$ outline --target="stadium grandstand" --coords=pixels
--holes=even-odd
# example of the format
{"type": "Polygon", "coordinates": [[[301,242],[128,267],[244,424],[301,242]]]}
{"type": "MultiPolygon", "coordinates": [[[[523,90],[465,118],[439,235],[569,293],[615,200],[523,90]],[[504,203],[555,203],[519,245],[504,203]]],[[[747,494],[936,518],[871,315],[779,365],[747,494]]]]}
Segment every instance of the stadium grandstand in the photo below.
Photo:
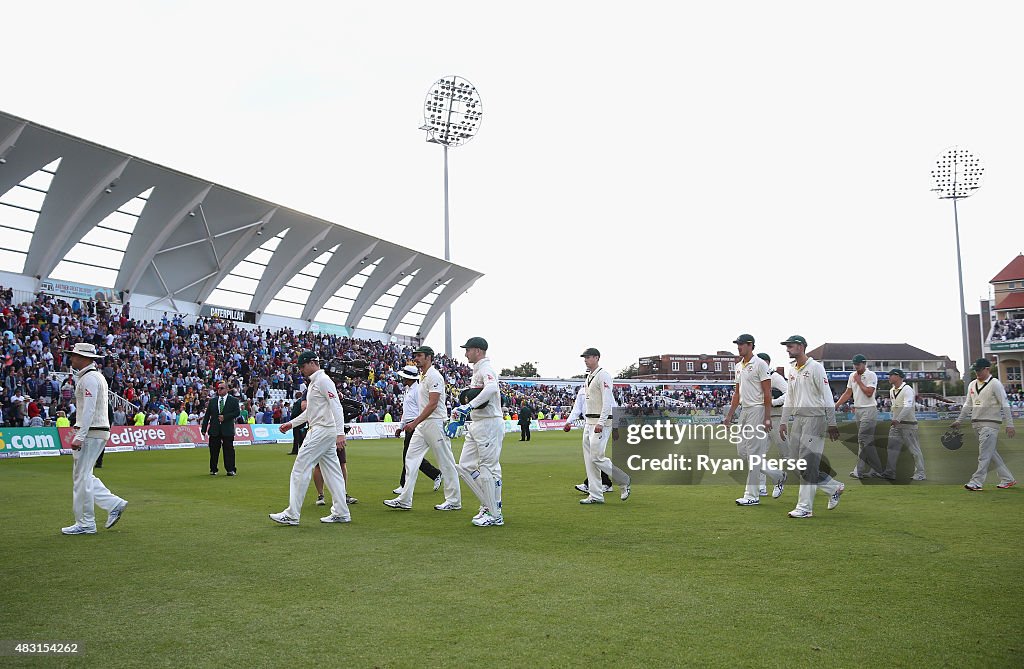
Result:
{"type": "MultiPolygon", "coordinates": [[[[293,362],[299,350],[313,348],[323,356],[367,360],[368,376],[344,383],[342,393],[362,402],[366,410],[352,421],[376,421],[400,415],[401,385],[392,373],[409,362],[413,350],[448,307],[482,275],[478,272],[154,163],[0,112],[0,333],[3,339],[0,409],[4,426],[52,425],[60,410],[73,417],[73,390],[65,353],[80,341],[94,343],[106,356],[100,366],[109,383],[116,420],[160,425],[178,421],[182,411],[189,423],[198,422],[212,383],[224,379],[243,402],[248,421],[287,422],[292,399],[305,385],[293,362]]],[[[554,417],[568,412],[577,390],[571,385],[514,386],[502,383],[503,402],[512,417],[523,403],[554,417]]],[[[642,410],[680,403],[695,410],[713,409],[705,391],[623,386],[615,388],[620,404],[642,410]]],[[[469,367],[441,355],[437,362],[453,389],[468,384],[469,367]]]]}

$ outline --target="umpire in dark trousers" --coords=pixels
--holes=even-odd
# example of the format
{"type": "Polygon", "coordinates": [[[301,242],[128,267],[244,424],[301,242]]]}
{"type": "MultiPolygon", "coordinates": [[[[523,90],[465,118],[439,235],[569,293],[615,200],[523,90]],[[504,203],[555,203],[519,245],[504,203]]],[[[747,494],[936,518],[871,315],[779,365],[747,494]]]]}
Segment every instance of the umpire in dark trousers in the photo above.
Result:
{"type": "Polygon", "coordinates": [[[227,387],[225,381],[218,381],[216,385],[216,395],[210,400],[201,425],[201,432],[204,437],[209,433],[210,467],[210,475],[217,475],[219,457],[222,447],[224,452],[224,465],[228,476],[236,476],[235,455],[233,443],[235,431],[234,423],[241,411],[238,399],[227,393],[227,387]]]}

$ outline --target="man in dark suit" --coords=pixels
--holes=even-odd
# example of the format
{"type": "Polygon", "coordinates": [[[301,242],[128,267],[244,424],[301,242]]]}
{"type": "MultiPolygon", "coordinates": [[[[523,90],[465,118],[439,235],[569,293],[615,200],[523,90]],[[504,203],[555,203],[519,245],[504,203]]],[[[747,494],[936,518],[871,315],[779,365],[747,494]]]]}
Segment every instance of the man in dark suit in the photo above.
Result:
{"type": "Polygon", "coordinates": [[[224,465],[228,476],[236,476],[235,457],[233,442],[235,431],[234,422],[241,412],[240,404],[236,398],[228,393],[226,383],[219,380],[216,384],[216,394],[209,402],[201,426],[201,432],[204,437],[209,433],[210,469],[210,475],[217,475],[219,456],[222,447],[224,452],[224,465]]]}
{"type": "Polygon", "coordinates": [[[530,429],[530,424],[534,414],[531,406],[526,404],[520,405],[518,416],[518,421],[521,431],[521,437],[520,441],[529,441],[531,436],[530,429]]]}

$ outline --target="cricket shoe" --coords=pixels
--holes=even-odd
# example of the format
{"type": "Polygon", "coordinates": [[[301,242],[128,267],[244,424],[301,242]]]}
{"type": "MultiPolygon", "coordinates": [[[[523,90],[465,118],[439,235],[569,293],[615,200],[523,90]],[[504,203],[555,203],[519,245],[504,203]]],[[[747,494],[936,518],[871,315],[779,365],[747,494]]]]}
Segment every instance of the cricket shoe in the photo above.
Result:
{"type": "Polygon", "coordinates": [[[845,485],[839,482],[839,487],[835,493],[830,496],[828,502],[827,509],[830,510],[834,509],[839,504],[841,496],[845,490],[845,485]]]}
{"type": "Polygon", "coordinates": [[[858,472],[855,470],[850,472],[849,476],[852,478],[857,479],[865,479],[869,478],[870,475],[866,474],[863,475],[858,472]]]}
{"type": "Polygon", "coordinates": [[[591,497],[586,498],[582,499],[578,503],[586,505],[589,504],[604,504],[604,500],[599,499],[591,497]]]}
{"type": "Polygon", "coordinates": [[[410,510],[412,506],[407,506],[402,504],[399,499],[395,499],[387,500],[383,500],[383,504],[391,508],[402,510],[410,510]]]}
{"type": "Polygon", "coordinates": [[[349,496],[346,495],[346,504],[352,505],[353,504],[357,504],[359,499],[349,496]]]}
{"type": "Polygon", "coordinates": [[[788,472],[782,472],[782,478],[774,485],[772,493],[772,498],[779,498],[783,493],[786,481],[788,480],[788,472]]]}
{"type": "Polygon", "coordinates": [[[95,534],[97,529],[93,528],[92,529],[81,526],[77,524],[62,528],[61,532],[66,535],[95,534]]]}
{"type": "Polygon", "coordinates": [[[761,485],[759,489],[759,494],[762,496],[766,496],[768,493],[767,487],[765,485],[761,485]]]}
{"type": "Polygon", "coordinates": [[[477,520],[481,518],[488,513],[487,508],[483,506],[480,506],[478,512],[471,520],[477,520]]]}
{"type": "Polygon", "coordinates": [[[438,475],[433,482],[433,490],[434,492],[438,491],[442,484],[442,475],[438,475]]]}
{"type": "Polygon", "coordinates": [[[295,526],[299,525],[299,520],[287,515],[284,511],[279,513],[269,514],[269,518],[273,521],[280,524],[295,526]]]}
{"type": "Polygon", "coordinates": [[[791,518],[809,518],[813,517],[813,512],[800,509],[795,509],[786,514],[791,518]]]}
{"type": "Polygon", "coordinates": [[[602,486],[603,493],[610,493],[614,490],[612,485],[604,485],[606,486],[602,486]]]}
{"type": "Polygon", "coordinates": [[[324,495],[318,495],[315,504],[318,506],[324,506],[325,502],[324,495]]]}
{"type": "Polygon", "coordinates": [[[461,510],[462,508],[461,504],[449,502],[445,502],[434,506],[435,510],[444,511],[454,511],[461,510]]]}
{"type": "Polygon", "coordinates": [[[736,504],[739,506],[750,506],[759,505],[759,499],[757,498],[742,497],[735,500],[736,504]]]}
{"type": "Polygon", "coordinates": [[[625,502],[630,496],[631,492],[631,484],[626,484],[620,487],[620,492],[621,490],[620,499],[625,502]]]}
{"type": "Polygon", "coordinates": [[[913,475],[912,480],[918,481],[922,481],[926,480],[926,476],[924,473],[921,473],[913,475]]]}
{"type": "Polygon", "coordinates": [[[352,521],[350,517],[339,516],[331,514],[320,519],[320,522],[325,523],[348,523],[352,521]]]}
{"type": "Polygon", "coordinates": [[[475,518],[471,521],[473,525],[480,527],[491,526],[502,526],[504,523],[502,516],[492,516],[489,512],[485,512],[481,518],[475,518]]]}
{"type": "Polygon", "coordinates": [[[403,487],[399,487],[393,490],[393,494],[400,495],[401,495],[404,490],[404,488],[403,487]]]}
{"type": "Polygon", "coordinates": [[[996,484],[998,489],[1009,489],[1017,484],[1017,480],[1013,480],[1005,483],[996,484]]]}
{"type": "Polygon", "coordinates": [[[964,488],[970,491],[983,491],[983,486],[972,483],[964,484],[964,488]]]}
{"type": "Polygon", "coordinates": [[[129,503],[125,501],[109,512],[108,519],[105,525],[105,529],[110,529],[117,523],[129,503]]]}
{"type": "Polygon", "coordinates": [[[573,487],[581,493],[585,494],[589,494],[589,488],[587,484],[578,484],[573,487]]]}

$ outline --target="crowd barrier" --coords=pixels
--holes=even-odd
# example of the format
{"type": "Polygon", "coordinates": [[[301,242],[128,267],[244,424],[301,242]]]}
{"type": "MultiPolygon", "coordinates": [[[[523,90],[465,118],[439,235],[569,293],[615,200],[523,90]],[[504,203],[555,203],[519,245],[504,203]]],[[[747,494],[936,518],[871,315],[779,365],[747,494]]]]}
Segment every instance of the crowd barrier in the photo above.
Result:
{"type": "MultiPolygon", "coordinates": [[[[144,426],[113,426],[106,452],[125,452],[198,448],[208,447],[208,439],[203,437],[198,425],[148,425],[144,426]]],[[[0,428],[0,458],[53,456],[71,454],[71,444],[76,430],[70,428],[45,427],[41,428],[0,428]]],[[[235,428],[235,446],[274,443],[292,443],[293,436],[290,430],[282,434],[277,424],[237,424],[235,428]]],[[[354,423],[349,425],[348,439],[362,440],[395,438],[399,423],[354,423]]],[[[533,420],[530,427],[532,431],[561,430],[566,420],[533,420]]],[[[519,432],[520,428],[517,422],[505,420],[504,432],[519,432]]]]}

